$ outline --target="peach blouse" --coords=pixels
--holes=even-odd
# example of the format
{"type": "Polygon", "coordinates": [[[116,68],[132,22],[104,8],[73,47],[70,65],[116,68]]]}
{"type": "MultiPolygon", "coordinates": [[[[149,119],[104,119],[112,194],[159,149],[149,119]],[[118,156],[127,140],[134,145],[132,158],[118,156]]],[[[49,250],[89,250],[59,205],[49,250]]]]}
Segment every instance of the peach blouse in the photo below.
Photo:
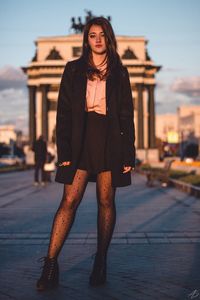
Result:
{"type": "Polygon", "coordinates": [[[106,115],[106,82],[105,80],[101,80],[97,77],[96,79],[92,81],[88,79],[87,80],[86,102],[85,106],[85,110],[88,112],[90,111],[94,111],[100,114],[106,115]]]}

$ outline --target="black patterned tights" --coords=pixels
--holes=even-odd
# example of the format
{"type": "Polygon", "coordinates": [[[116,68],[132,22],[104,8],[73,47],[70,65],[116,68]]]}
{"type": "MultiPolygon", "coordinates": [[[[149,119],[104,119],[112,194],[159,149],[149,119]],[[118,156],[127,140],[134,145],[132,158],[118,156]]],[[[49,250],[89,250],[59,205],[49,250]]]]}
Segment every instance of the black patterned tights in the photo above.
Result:
{"type": "MultiPolygon", "coordinates": [[[[76,211],[83,197],[88,181],[89,174],[87,171],[78,169],[76,172],[72,185],[65,184],[64,187],[63,197],[59,207],[55,215],[53,223],[49,247],[48,252],[48,257],[52,258],[58,256],[74,222],[76,211]]],[[[97,179],[96,190],[98,207],[97,226],[97,232],[98,236],[97,243],[97,252],[100,257],[106,257],[108,249],[112,236],[115,225],[116,219],[115,196],[116,188],[113,188],[111,184],[111,171],[105,171],[97,174],[97,179]]]]}

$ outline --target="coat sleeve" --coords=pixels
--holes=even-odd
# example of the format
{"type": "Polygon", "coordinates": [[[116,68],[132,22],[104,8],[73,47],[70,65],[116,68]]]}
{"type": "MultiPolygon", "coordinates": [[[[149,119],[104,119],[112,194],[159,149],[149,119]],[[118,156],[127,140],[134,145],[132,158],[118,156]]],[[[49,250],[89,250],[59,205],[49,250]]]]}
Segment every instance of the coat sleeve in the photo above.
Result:
{"type": "Polygon", "coordinates": [[[123,67],[122,78],[122,92],[120,102],[120,111],[119,115],[120,119],[120,124],[121,132],[123,147],[123,161],[125,166],[130,166],[134,167],[135,165],[135,138],[134,117],[132,92],[130,82],[128,71],[126,67],[123,67]]]}
{"type": "Polygon", "coordinates": [[[66,161],[71,161],[71,134],[72,126],[71,103],[71,76],[70,65],[71,64],[67,63],[64,70],[61,80],[58,97],[57,111],[56,122],[56,141],[57,147],[58,163],[60,163],[66,161]]]}

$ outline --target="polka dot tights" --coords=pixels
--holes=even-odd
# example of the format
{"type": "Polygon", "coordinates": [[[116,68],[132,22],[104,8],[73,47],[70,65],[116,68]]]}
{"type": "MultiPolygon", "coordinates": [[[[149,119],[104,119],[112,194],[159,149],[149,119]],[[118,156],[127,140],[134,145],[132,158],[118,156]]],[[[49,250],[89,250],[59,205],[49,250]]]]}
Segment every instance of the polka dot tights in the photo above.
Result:
{"type": "MultiPolygon", "coordinates": [[[[48,257],[52,258],[58,256],[67,237],[73,224],[75,217],[77,209],[83,197],[88,181],[89,173],[85,170],[77,169],[72,185],[65,184],[64,187],[63,196],[59,207],[54,217],[49,246],[48,253],[48,257]]],[[[96,192],[98,208],[97,223],[97,253],[102,257],[106,257],[108,249],[112,236],[115,225],[116,219],[115,196],[116,188],[113,188],[111,184],[111,171],[106,171],[98,174],[97,175],[96,192]]]]}

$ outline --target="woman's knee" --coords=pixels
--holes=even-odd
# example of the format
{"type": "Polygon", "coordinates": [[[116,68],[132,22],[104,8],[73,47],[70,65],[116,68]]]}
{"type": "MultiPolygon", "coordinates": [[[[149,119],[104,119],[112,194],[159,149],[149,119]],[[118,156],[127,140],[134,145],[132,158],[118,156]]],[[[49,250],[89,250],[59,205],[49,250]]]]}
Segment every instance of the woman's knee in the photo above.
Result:
{"type": "Polygon", "coordinates": [[[98,205],[101,207],[107,209],[105,208],[109,209],[110,207],[110,209],[114,207],[115,203],[114,202],[114,196],[109,195],[111,194],[105,195],[101,195],[101,194],[97,196],[98,200],[98,205]]]}
{"type": "Polygon", "coordinates": [[[71,210],[75,210],[78,206],[80,201],[77,197],[69,196],[71,195],[65,195],[64,193],[62,200],[62,207],[65,209],[71,210]]]}

